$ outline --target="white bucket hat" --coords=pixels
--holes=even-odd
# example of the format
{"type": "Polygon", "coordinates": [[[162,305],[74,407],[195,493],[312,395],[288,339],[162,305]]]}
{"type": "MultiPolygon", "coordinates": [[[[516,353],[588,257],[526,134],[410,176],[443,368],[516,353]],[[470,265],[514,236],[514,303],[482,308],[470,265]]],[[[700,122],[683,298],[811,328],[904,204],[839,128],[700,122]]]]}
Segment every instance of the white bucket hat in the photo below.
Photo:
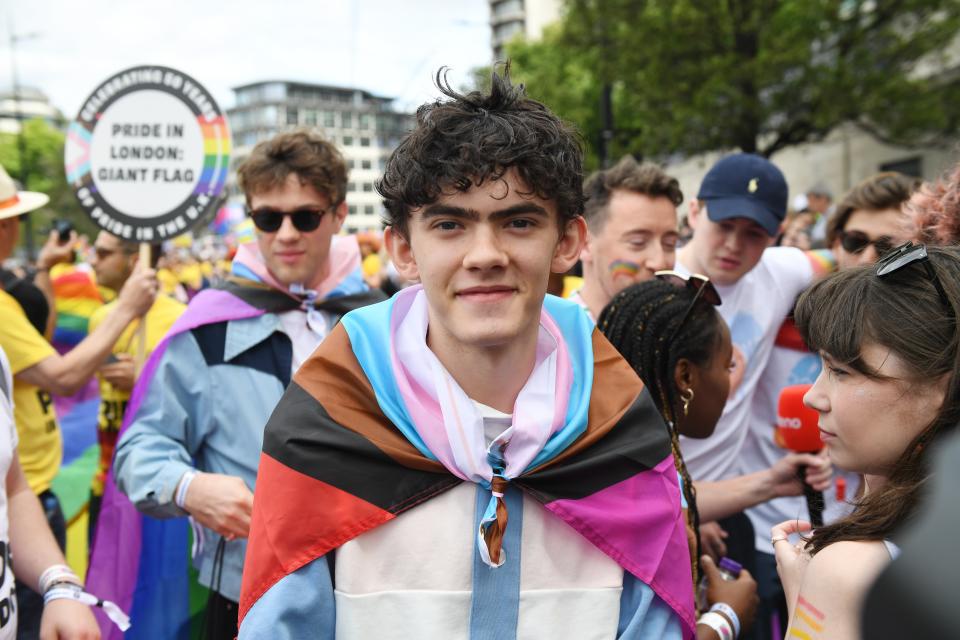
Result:
{"type": "Polygon", "coordinates": [[[0,165],[0,219],[16,216],[42,207],[49,202],[49,197],[45,194],[27,191],[18,191],[14,182],[4,168],[0,165]]]}

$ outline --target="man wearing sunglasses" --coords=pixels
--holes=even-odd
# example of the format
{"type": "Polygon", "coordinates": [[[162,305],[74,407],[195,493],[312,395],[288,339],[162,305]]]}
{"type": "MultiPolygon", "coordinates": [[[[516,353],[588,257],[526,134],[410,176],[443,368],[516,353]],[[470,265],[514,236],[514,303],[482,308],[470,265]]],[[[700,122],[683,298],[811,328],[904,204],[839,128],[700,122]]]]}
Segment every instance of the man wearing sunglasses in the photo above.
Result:
{"type": "Polygon", "coordinates": [[[391,156],[379,187],[391,222],[384,239],[402,277],[420,282],[385,302],[348,314],[299,371],[266,427],[241,598],[241,640],[274,636],[294,638],[678,638],[694,632],[689,560],[668,433],[641,382],[575,303],[545,295],[551,273],[564,273],[576,261],[584,240],[581,151],[574,133],[543,105],[530,99],[504,75],[494,73],[489,93],[458,94],[439,78],[444,98],[420,107],[417,126],[391,156]]]}
{"type": "MultiPolygon", "coordinates": [[[[115,488],[107,484],[101,514],[101,526],[91,564],[91,581],[104,580],[101,590],[124,602],[133,594],[110,591],[138,581],[137,595],[158,589],[158,602],[178,597],[184,613],[187,593],[166,594],[160,584],[146,579],[143,566],[134,567],[127,582],[115,579],[109,572],[115,545],[126,544],[130,533],[122,529],[107,530],[104,523],[136,519],[117,516],[133,509],[118,489],[143,513],[162,519],[190,515],[200,547],[194,557],[200,582],[211,589],[204,621],[208,638],[235,638],[242,569],[264,426],[295,371],[347,311],[384,297],[369,290],[362,279],[359,248],[353,236],[336,236],[346,216],[347,167],[334,144],[309,131],[293,131],[258,144],[237,172],[256,231],[256,242],[240,246],[225,286],[199,293],[148,362],[128,408],[128,424],[120,434],[114,465],[115,488]]],[[[140,624],[157,625],[158,636],[173,637],[182,619],[153,609],[140,624]]],[[[159,538],[153,530],[175,531],[176,523],[145,518],[141,522],[142,540],[159,538]]],[[[160,557],[166,549],[158,546],[142,552],[160,557]]],[[[170,554],[185,553],[187,549],[171,549],[170,554]]]]}
{"type": "Polygon", "coordinates": [[[838,205],[835,213],[827,224],[827,243],[833,252],[839,269],[875,263],[881,256],[910,239],[912,230],[904,208],[919,185],[919,180],[894,172],[884,172],[868,178],[853,188],[838,205]]]}
{"type": "MultiPolygon", "coordinates": [[[[19,436],[19,458],[30,487],[37,496],[61,549],[65,546],[66,525],[58,497],[50,487],[60,468],[63,450],[60,430],[54,408],[52,394],[68,396],[80,390],[109,355],[120,334],[153,304],[157,286],[155,274],[145,267],[137,272],[121,290],[116,304],[100,325],[65,355],[58,354],[43,333],[47,317],[35,318],[32,324],[20,301],[6,291],[0,291],[0,346],[7,354],[13,375],[13,394],[14,416],[19,436]]],[[[0,264],[11,257],[20,237],[20,215],[43,207],[50,199],[44,194],[18,190],[6,171],[0,166],[0,264]]],[[[37,585],[17,582],[17,597],[22,637],[38,637],[44,602],[37,585]]],[[[53,236],[40,255],[39,269],[46,271],[54,262],[47,259],[68,251],[51,252],[47,250],[56,242],[53,236]]]]}

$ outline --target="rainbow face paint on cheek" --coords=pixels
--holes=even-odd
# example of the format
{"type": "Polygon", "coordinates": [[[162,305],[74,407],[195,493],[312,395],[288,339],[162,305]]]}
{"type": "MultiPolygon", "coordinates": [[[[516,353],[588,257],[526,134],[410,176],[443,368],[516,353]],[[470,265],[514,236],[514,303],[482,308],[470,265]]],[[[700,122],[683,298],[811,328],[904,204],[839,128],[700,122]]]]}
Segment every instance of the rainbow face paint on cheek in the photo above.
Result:
{"type": "Polygon", "coordinates": [[[633,262],[621,260],[616,260],[611,262],[608,268],[611,275],[615,278],[619,276],[634,278],[640,271],[640,265],[633,262]]]}

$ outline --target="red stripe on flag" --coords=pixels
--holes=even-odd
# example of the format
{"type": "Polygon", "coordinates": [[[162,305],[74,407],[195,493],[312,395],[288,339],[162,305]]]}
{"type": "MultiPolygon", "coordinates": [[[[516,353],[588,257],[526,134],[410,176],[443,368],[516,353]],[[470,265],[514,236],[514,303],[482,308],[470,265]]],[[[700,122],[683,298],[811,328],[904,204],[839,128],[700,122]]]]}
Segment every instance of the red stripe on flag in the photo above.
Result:
{"type": "Polygon", "coordinates": [[[296,471],[264,453],[261,457],[255,492],[253,514],[243,574],[239,613],[240,622],[255,602],[269,589],[281,579],[353,538],[394,518],[393,514],[336,487],[296,471]]]}

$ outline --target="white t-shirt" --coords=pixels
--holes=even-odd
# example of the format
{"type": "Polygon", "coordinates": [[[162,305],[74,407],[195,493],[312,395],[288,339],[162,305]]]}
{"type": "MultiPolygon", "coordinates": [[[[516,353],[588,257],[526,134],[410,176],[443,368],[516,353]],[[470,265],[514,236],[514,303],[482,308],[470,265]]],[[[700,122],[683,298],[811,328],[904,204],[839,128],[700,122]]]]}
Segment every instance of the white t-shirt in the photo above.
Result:
{"type": "MultiPolygon", "coordinates": [[[[817,354],[775,344],[754,396],[750,426],[750,433],[741,450],[739,472],[745,474],[756,472],[770,467],[787,453],[774,442],[779,395],[785,386],[800,384],[813,383],[820,372],[822,362],[817,354]]],[[[772,555],[774,551],[770,539],[770,531],[773,526],[787,520],[799,519],[810,520],[804,496],[775,498],[747,510],[755,531],[755,545],[757,550],[772,555]]],[[[824,492],[824,522],[829,523],[847,514],[852,508],[849,503],[858,490],[860,475],[835,469],[834,478],[843,477],[846,484],[845,499],[842,503],[836,497],[836,480],[830,489],[824,492]]]]}
{"type": "Polygon", "coordinates": [[[16,637],[17,621],[17,607],[11,605],[15,597],[15,586],[13,573],[10,565],[8,503],[7,496],[6,477],[15,453],[18,440],[13,417],[12,390],[13,386],[10,367],[5,354],[0,347],[0,404],[0,548],[0,603],[0,640],[12,640],[16,637]]]}
{"type": "Polygon", "coordinates": [[[291,373],[295,374],[302,364],[312,353],[329,332],[331,321],[329,315],[324,312],[314,312],[309,314],[302,310],[291,310],[279,314],[280,325],[281,329],[291,341],[292,351],[291,373]]]}
{"type": "MultiPolygon", "coordinates": [[[[734,376],[731,393],[714,433],[707,439],[680,438],[683,456],[693,480],[715,481],[735,476],[739,471],[738,457],[749,432],[752,398],[768,361],[779,328],[792,309],[797,296],[813,281],[814,272],[810,259],[798,248],[776,247],[765,250],[758,264],[734,285],[716,287],[723,303],[717,310],[729,326],[734,346],[734,357],[739,374],[734,376]]],[[[675,269],[687,276],[691,271],[678,262],[675,269]]]]}

